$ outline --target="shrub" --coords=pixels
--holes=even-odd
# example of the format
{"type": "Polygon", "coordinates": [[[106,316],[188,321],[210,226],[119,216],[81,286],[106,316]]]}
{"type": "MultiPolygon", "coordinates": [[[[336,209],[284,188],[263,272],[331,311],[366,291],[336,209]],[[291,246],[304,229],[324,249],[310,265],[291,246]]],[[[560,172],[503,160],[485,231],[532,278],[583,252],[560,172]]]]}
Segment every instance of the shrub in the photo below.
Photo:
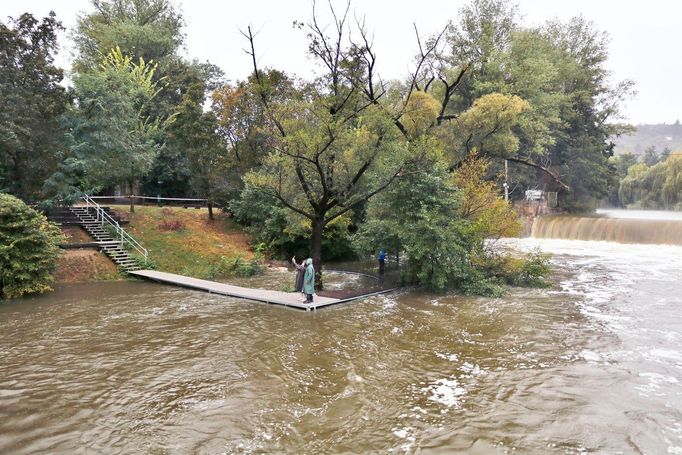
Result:
{"type": "Polygon", "coordinates": [[[185,229],[186,225],[182,220],[172,218],[174,214],[173,210],[168,208],[164,208],[160,211],[162,218],[159,224],[159,229],[163,231],[180,231],[185,229]]]}
{"type": "Polygon", "coordinates": [[[135,265],[143,269],[152,270],[156,270],[158,267],[157,263],[152,259],[148,257],[147,261],[142,257],[134,254],[133,258],[135,262],[135,265]]]}
{"type": "Polygon", "coordinates": [[[59,245],[65,238],[58,226],[47,221],[45,217],[28,206],[20,200],[8,194],[0,194],[0,298],[13,298],[32,293],[40,293],[50,290],[53,279],[53,273],[60,255],[59,245]]]}
{"type": "Polygon", "coordinates": [[[551,269],[549,263],[550,255],[537,250],[527,254],[524,258],[519,258],[508,255],[483,255],[476,258],[476,267],[482,271],[484,275],[500,282],[514,286],[531,287],[548,287],[547,277],[551,274],[551,269]]]}
{"type": "Polygon", "coordinates": [[[173,220],[169,220],[163,219],[159,225],[159,229],[163,231],[180,231],[185,229],[186,225],[182,220],[178,219],[173,220]]]}
{"type": "Polygon", "coordinates": [[[257,250],[253,257],[250,261],[244,260],[242,256],[237,256],[230,258],[223,256],[216,262],[211,264],[207,273],[207,278],[212,279],[222,276],[232,276],[247,277],[256,275],[262,273],[264,268],[263,261],[263,256],[261,252],[257,250]]]}

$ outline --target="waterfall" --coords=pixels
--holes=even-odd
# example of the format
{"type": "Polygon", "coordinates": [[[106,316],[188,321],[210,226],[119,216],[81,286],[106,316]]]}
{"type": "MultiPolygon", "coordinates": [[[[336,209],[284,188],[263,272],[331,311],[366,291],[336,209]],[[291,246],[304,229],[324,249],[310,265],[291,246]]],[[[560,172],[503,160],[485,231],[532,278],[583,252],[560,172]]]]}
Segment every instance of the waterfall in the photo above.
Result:
{"type": "Polygon", "coordinates": [[[655,219],[615,218],[576,216],[544,216],[536,218],[533,223],[531,236],[535,238],[546,238],[580,240],[608,241],[622,243],[682,245],[682,219],[655,219]]]}

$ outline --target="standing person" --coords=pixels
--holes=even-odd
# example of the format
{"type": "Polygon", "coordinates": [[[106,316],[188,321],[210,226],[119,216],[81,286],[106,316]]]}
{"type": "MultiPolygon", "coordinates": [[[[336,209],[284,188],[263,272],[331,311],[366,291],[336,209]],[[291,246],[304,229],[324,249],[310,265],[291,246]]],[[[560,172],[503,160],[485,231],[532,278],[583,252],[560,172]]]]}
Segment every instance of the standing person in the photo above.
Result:
{"type": "Polygon", "coordinates": [[[379,253],[377,258],[379,263],[379,284],[383,285],[384,281],[385,267],[385,262],[387,255],[384,249],[381,249],[379,253]]]}
{"type": "Polygon", "coordinates": [[[306,296],[306,303],[312,303],[313,299],[314,290],[315,272],[313,265],[313,261],[310,257],[306,261],[306,266],[303,283],[303,291],[306,296]]]}
{"type": "Polygon", "coordinates": [[[292,259],[292,262],[296,270],[295,291],[301,293],[300,301],[303,301],[307,298],[303,292],[303,285],[305,270],[305,266],[306,262],[304,259],[299,265],[296,261],[295,255],[292,259]]]}

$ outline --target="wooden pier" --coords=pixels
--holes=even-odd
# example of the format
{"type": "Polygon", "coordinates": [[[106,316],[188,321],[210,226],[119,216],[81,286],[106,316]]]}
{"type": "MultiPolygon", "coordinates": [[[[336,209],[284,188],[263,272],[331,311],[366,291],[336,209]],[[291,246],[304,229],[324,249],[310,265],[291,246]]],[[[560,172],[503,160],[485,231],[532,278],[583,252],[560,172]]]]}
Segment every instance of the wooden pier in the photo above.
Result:
{"type": "Polygon", "coordinates": [[[346,299],[339,299],[316,296],[311,304],[299,301],[301,294],[296,292],[291,293],[242,287],[163,272],[148,270],[129,271],[129,274],[159,282],[205,291],[211,293],[218,294],[285,306],[309,311],[319,308],[363,298],[368,296],[390,292],[396,289],[389,289],[369,294],[346,299]]]}

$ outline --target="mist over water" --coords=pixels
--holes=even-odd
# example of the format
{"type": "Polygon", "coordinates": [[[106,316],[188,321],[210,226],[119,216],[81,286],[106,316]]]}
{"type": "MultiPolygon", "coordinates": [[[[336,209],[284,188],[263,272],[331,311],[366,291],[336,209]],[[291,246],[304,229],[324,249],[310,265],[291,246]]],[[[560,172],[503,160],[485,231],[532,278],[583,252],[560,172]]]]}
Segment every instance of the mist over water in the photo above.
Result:
{"type": "MultiPolygon", "coordinates": [[[[682,453],[682,247],[538,239],[506,240],[507,245],[523,251],[539,248],[552,253],[557,285],[547,290],[514,289],[502,299],[436,295],[410,290],[309,313],[143,282],[69,286],[47,296],[0,304],[0,453],[145,453],[166,454],[207,453],[460,453],[477,454],[682,453]]],[[[272,277],[276,284],[291,277],[272,277]]]]}

